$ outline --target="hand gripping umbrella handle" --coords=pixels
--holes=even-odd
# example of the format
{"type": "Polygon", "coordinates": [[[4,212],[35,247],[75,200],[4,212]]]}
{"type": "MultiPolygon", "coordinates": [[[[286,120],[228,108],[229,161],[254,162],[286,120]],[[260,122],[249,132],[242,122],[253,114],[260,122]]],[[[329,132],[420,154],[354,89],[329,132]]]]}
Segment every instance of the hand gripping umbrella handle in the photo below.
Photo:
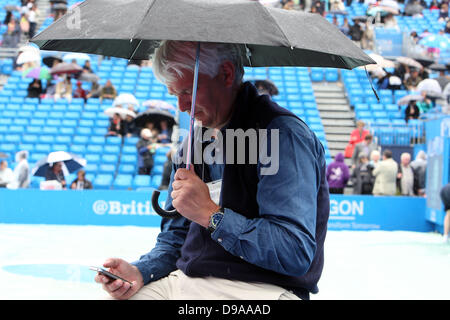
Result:
{"type": "Polygon", "coordinates": [[[159,190],[155,190],[152,195],[152,200],[151,198],[153,208],[157,214],[164,218],[165,218],[173,219],[178,217],[181,215],[175,210],[177,209],[169,210],[164,210],[164,209],[160,207],[158,200],[159,198],[160,192],[159,190]]]}

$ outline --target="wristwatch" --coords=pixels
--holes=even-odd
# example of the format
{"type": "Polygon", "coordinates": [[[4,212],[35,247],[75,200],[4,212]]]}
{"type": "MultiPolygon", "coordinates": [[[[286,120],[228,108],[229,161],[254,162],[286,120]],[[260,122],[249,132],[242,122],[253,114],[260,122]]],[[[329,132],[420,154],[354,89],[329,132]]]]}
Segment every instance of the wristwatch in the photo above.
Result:
{"type": "Polygon", "coordinates": [[[212,214],[210,218],[208,227],[208,231],[212,233],[212,232],[216,230],[217,227],[221,221],[223,217],[224,213],[224,209],[220,207],[219,211],[216,212],[212,214]]]}

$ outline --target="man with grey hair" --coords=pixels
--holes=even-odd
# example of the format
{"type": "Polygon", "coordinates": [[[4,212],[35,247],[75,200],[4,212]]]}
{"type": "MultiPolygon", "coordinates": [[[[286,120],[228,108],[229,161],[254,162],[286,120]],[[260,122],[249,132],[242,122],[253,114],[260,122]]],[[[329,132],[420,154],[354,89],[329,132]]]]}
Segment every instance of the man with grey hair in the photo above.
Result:
{"type": "Polygon", "coordinates": [[[399,190],[400,188],[401,195],[406,196],[414,196],[414,171],[410,165],[411,155],[406,152],[401,154],[399,169],[398,175],[397,175],[399,190]]]}
{"type": "MultiPolygon", "coordinates": [[[[176,159],[185,157],[181,147],[174,159],[165,209],[176,209],[181,216],[174,219],[163,219],[155,247],[137,261],[129,263],[119,258],[108,258],[102,266],[133,283],[110,279],[99,274],[94,278],[115,299],[309,299],[309,294],[318,292],[317,286],[323,267],[323,249],[329,211],[329,195],[325,172],[326,166],[323,146],[306,124],[293,114],[277,105],[266,95],[259,95],[256,88],[249,82],[243,82],[243,54],[239,45],[211,43],[201,43],[195,118],[206,129],[212,129],[216,138],[209,138],[196,145],[205,150],[217,140],[225,140],[222,156],[228,159],[207,164],[204,157],[198,164],[195,160],[188,171],[184,162],[176,159]],[[259,158],[257,163],[249,163],[251,139],[245,139],[245,163],[232,162],[239,156],[233,139],[226,133],[253,131],[258,133],[258,145],[266,144],[272,155],[277,152],[283,156],[282,163],[274,174],[262,174],[268,164],[259,158]],[[219,192],[211,192],[209,188],[215,186],[219,192]],[[235,154],[229,162],[228,154],[235,154]],[[213,199],[216,193],[219,199],[213,199]]],[[[178,99],[178,106],[181,112],[190,112],[193,92],[194,68],[197,42],[163,41],[155,53],[153,64],[155,74],[178,99]]],[[[182,146],[189,142],[185,139],[182,146]]]]}
{"type": "Polygon", "coordinates": [[[17,152],[15,156],[15,160],[17,164],[14,169],[13,173],[14,177],[12,181],[7,185],[7,188],[12,189],[24,188],[28,188],[30,181],[30,173],[29,164],[27,159],[29,154],[25,149],[21,151],[17,152]]]}

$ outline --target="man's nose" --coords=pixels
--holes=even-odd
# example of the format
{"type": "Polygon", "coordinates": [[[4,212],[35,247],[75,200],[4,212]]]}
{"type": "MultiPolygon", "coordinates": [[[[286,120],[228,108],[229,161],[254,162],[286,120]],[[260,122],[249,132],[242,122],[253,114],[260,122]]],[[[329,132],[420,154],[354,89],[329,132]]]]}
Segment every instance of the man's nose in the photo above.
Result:
{"type": "Polygon", "coordinates": [[[178,106],[180,111],[182,112],[186,112],[191,110],[191,103],[190,99],[180,97],[178,100],[178,106]]]}

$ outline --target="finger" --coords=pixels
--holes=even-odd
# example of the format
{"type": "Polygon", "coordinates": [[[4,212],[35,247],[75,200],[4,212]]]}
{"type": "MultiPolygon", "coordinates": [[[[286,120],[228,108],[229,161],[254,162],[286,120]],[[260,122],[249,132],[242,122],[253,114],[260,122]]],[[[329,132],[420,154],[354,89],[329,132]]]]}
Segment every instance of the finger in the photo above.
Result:
{"type": "Polygon", "coordinates": [[[182,185],[182,181],[178,180],[174,181],[172,184],[172,188],[173,190],[177,190],[181,189],[182,185]]]}
{"type": "Polygon", "coordinates": [[[132,296],[137,292],[139,288],[138,287],[138,283],[136,281],[132,281],[132,285],[128,291],[122,296],[122,299],[128,299],[132,296]]]}
{"type": "Polygon", "coordinates": [[[120,289],[124,284],[125,283],[121,280],[114,280],[114,281],[104,284],[104,285],[107,289],[108,292],[112,293],[120,289]]]}
{"type": "Polygon", "coordinates": [[[188,177],[188,173],[189,171],[183,168],[179,168],[176,172],[174,178],[176,180],[184,180],[188,177]]]}
{"type": "Polygon", "coordinates": [[[120,259],[114,258],[109,258],[104,262],[103,266],[106,268],[118,268],[118,267],[120,263],[120,259]]]}
{"type": "Polygon", "coordinates": [[[121,299],[125,298],[123,297],[131,287],[129,283],[124,282],[122,286],[120,288],[113,292],[111,294],[112,297],[117,299],[121,299]]]}

